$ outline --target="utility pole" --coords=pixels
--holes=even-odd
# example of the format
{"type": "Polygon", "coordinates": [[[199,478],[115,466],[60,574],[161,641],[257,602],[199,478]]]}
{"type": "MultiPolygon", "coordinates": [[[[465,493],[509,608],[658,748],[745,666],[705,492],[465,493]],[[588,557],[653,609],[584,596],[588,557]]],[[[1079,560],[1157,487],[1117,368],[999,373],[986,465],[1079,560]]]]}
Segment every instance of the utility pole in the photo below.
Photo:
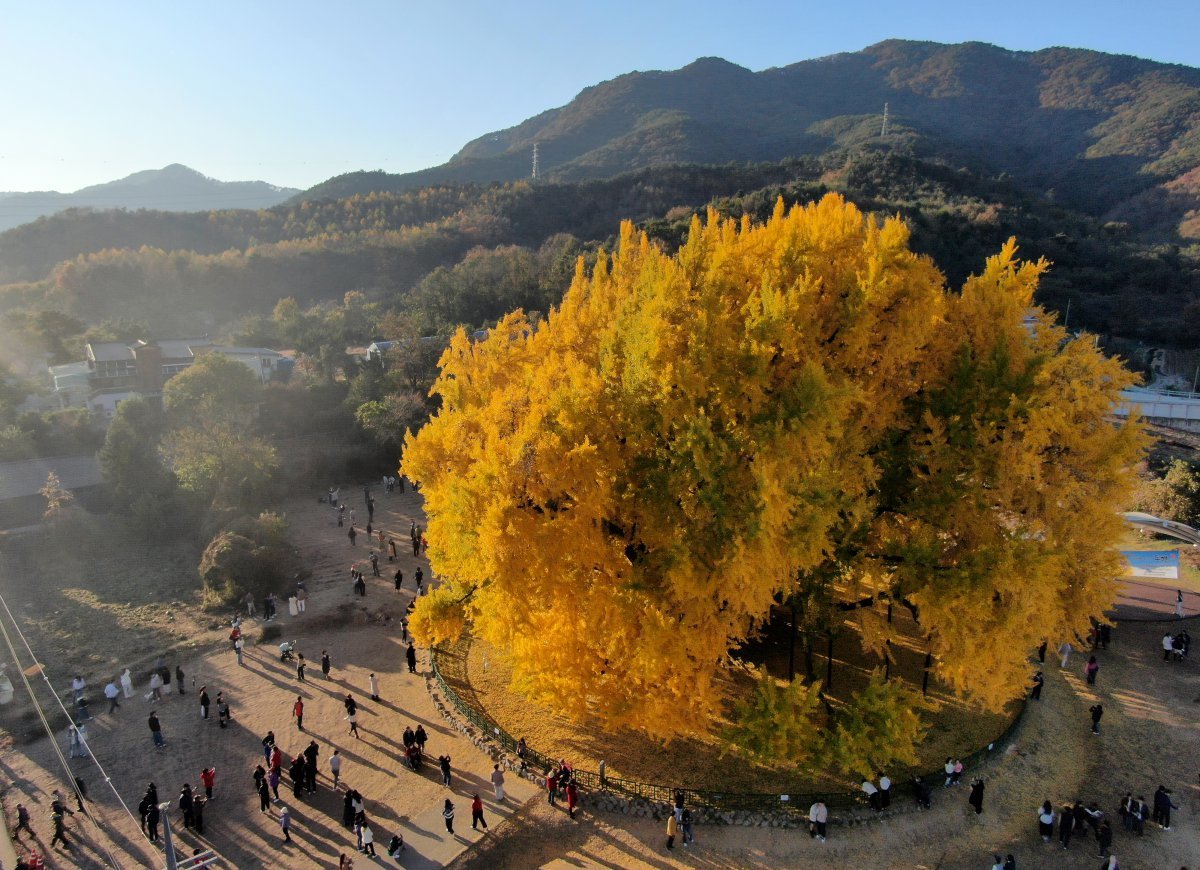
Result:
{"type": "Polygon", "coordinates": [[[889,117],[889,104],[885,102],[880,136],[882,138],[886,137],[888,133],[889,117]]]}
{"type": "Polygon", "coordinates": [[[539,179],[539,145],[536,141],[533,146],[532,163],[532,179],[535,181],[539,179]]]}

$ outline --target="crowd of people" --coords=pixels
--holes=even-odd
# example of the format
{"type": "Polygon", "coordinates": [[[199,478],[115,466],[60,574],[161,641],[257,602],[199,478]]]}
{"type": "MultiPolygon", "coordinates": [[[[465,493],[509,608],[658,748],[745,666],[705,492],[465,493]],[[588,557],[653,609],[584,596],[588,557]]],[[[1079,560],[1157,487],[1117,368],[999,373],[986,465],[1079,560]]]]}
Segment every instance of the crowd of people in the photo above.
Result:
{"type": "MultiPolygon", "coordinates": [[[[285,751],[273,730],[261,738],[263,758],[251,774],[261,813],[276,813],[280,849],[292,842],[293,808],[325,787],[341,794],[343,826],[353,835],[356,851],[375,858],[380,820],[368,816],[365,796],[343,780],[343,758],[330,735],[322,736],[329,751],[326,776],[321,776],[322,743],[304,730],[305,697],[298,695],[291,709],[296,728],[308,742],[285,751]],[[280,795],[280,785],[292,789],[287,804],[280,795]]],[[[1068,851],[1073,840],[1094,839],[1099,856],[1117,865],[1111,854],[1115,828],[1140,838],[1148,825],[1171,831],[1172,792],[1161,784],[1148,802],[1142,795],[1126,794],[1115,811],[1121,823],[1111,822],[1096,801],[1062,803],[1058,808],[1048,799],[1037,812],[1037,827],[1042,840],[1068,851]]],[[[181,664],[170,668],[161,657],[146,675],[144,699],[152,704],[147,720],[154,748],[160,752],[168,745],[156,707],[172,695],[195,695],[200,720],[209,721],[214,707],[219,728],[227,728],[233,716],[223,689],[210,694],[207,684],[188,692],[181,664]]],[[[206,765],[192,782],[183,782],[173,804],[183,829],[203,837],[207,805],[214,799],[216,768],[206,765]]],[[[88,758],[88,721],[94,718],[89,707],[87,682],[78,674],[71,682],[71,696],[76,714],[66,733],[70,758],[88,758]]],[[[572,766],[565,760],[545,772],[545,788],[550,806],[563,805],[574,820],[580,795],[572,766]]],[[[395,753],[413,774],[422,774],[429,736],[422,723],[408,724],[395,753]]],[[[667,818],[666,848],[673,849],[678,838],[686,848],[694,844],[693,815],[680,791],[667,818]]],[[[374,500],[365,492],[371,577],[380,577],[380,556],[397,559],[395,539],[373,528],[374,500]]],[[[137,807],[143,833],[152,843],[161,841],[162,816],[157,786],[151,781],[137,807]]],[[[121,707],[137,693],[129,667],[106,682],[103,691],[110,716],[122,716],[121,707]]],[[[1111,627],[1096,623],[1086,642],[1092,649],[1081,671],[1088,688],[1096,687],[1101,667],[1097,652],[1109,648],[1111,627]]],[[[882,812],[893,803],[893,782],[885,772],[863,780],[861,789],[871,810],[882,812]]],[[[820,799],[808,807],[809,836],[822,843],[828,838],[829,809],[820,799]]],[[[1191,641],[1185,629],[1162,637],[1163,661],[1184,661],[1191,641]]],[[[64,822],[72,813],[58,797],[52,804],[53,844],[70,847],[64,822]]],[[[296,682],[306,682],[304,656],[293,640],[280,645],[280,661],[295,664],[296,682]]],[[[965,768],[959,758],[945,759],[943,788],[960,786],[965,768]]],[[[357,721],[359,702],[348,692],[343,699],[350,738],[361,739],[357,721]]],[[[473,830],[488,830],[482,797],[472,792],[469,805],[473,830]]],[[[933,796],[929,784],[919,775],[911,781],[918,808],[930,809],[933,796]]],[[[245,642],[240,615],[231,622],[230,642],[241,666],[245,642]]],[[[976,814],[983,813],[984,779],[971,779],[968,803],[976,814]]],[[[452,788],[453,770],[449,752],[437,756],[437,774],[446,788],[452,788]]],[[[291,614],[304,613],[309,595],[302,582],[287,600],[291,614]]],[[[505,802],[505,772],[496,764],[490,777],[496,801],[505,802]]],[[[447,797],[440,807],[447,835],[454,836],[455,801],[447,797]]],[[[414,557],[427,550],[428,541],[414,520],[409,531],[414,557]]],[[[28,809],[18,803],[14,836],[32,832],[28,809]]],[[[398,830],[390,834],[385,852],[398,860],[406,845],[398,830]]],[[[365,597],[367,578],[356,562],[352,567],[353,593],[365,597]]],[[[277,618],[276,597],[272,592],[261,601],[263,623],[277,618]]],[[[348,511],[335,488],[328,497],[341,527],[348,511]]],[[[1098,734],[1104,706],[1098,699],[1089,709],[1093,734],[1098,734]]],[[[366,693],[372,702],[380,702],[380,685],[372,672],[366,693]]],[[[1043,671],[1036,672],[1031,700],[1040,700],[1045,682],[1043,671]]],[[[1075,648],[1069,641],[1058,648],[1063,668],[1067,668],[1075,648]]],[[[405,651],[408,672],[416,673],[416,649],[410,641],[405,651]]],[[[320,652],[323,678],[331,679],[332,661],[327,649],[320,652]]],[[[1016,870],[1013,855],[995,856],[997,869],[1016,870]]],[[[422,567],[414,570],[416,597],[424,592],[422,567]]],[[[244,600],[247,618],[256,616],[256,602],[249,593],[244,600]]],[[[404,481],[384,478],[386,491],[404,490],[404,481]]],[[[397,567],[394,577],[396,591],[402,590],[404,570],[397,567]]],[[[349,538],[355,544],[355,513],[351,508],[349,538]]],[[[339,866],[350,867],[352,859],[342,853],[339,866]]],[[[524,739],[517,750],[524,767],[524,739]]],[[[1043,663],[1047,644],[1043,644],[1037,655],[1043,663]]],[[[77,792],[83,794],[83,782],[76,779],[77,792]]]]}

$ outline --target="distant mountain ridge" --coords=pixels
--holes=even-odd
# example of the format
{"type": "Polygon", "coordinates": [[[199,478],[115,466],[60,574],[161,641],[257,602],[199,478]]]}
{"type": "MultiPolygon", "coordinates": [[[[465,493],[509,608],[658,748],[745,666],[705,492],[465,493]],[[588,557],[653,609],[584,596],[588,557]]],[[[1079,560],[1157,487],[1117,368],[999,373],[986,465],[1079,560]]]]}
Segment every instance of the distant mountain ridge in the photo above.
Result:
{"type": "Polygon", "coordinates": [[[351,173],[321,183],[296,199],[336,198],[374,191],[402,191],[440,183],[508,181],[529,177],[533,144],[538,143],[542,176],[550,180],[573,181],[610,177],[631,170],[662,164],[767,161],[867,147],[896,148],[986,173],[1006,174],[1031,189],[1096,214],[1121,218],[1165,207],[1171,228],[1200,206],[1194,177],[1183,178],[1200,165],[1200,69],[1081,49],[1050,48],[1034,52],[1011,51],[984,43],[943,44],[889,39],[865,49],[755,72],[718,58],[702,58],[676,71],[632,72],[585,89],[568,104],[469,142],[445,165],[407,174],[351,173]],[[880,137],[885,103],[889,114],[889,136],[880,137]],[[1149,195],[1155,209],[1138,203],[1149,195]]]}
{"type": "Polygon", "coordinates": [[[161,169],[141,171],[115,181],[89,186],[70,193],[52,191],[32,192],[0,192],[0,231],[70,208],[121,209],[151,209],[165,211],[205,211],[238,208],[254,209],[270,207],[283,202],[298,193],[297,189],[281,187],[261,181],[222,182],[180,164],[171,164],[161,169]]]}

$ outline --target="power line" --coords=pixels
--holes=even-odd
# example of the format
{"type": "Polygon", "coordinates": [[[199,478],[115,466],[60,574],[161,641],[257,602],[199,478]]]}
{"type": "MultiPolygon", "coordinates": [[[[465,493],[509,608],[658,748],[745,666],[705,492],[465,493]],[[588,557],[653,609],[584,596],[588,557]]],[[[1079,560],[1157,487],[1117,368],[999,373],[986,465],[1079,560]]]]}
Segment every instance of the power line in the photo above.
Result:
{"type": "MultiPolygon", "coordinates": [[[[69,763],[62,753],[55,734],[33,689],[25,669],[20,667],[20,661],[6,624],[0,619],[0,631],[18,669],[35,710],[49,738],[53,750],[65,772],[70,786],[83,806],[83,796],[77,784],[69,763]]],[[[0,603],[29,654],[34,666],[38,668],[59,707],[70,722],[74,723],[74,719],[68,712],[50,683],[45,667],[38,661],[5,599],[0,594],[0,603]]],[[[131,820],[137,821],[92,749],[81,736],[79,741],[131,820]]],[[[107,856],[111,866],[117,868],[121,867],[110,848],[101,840],[97,840],[107,856]]],[[[85,815],[102,834],[103,829],[94,813],[85,809],[85,815]]]]}

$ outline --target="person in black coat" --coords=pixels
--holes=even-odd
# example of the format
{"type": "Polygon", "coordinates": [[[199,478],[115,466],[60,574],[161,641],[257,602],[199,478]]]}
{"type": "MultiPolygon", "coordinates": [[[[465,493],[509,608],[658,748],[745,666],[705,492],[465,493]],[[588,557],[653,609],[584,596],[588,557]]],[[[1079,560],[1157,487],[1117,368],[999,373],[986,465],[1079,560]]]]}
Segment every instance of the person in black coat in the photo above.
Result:
{"type": "Polygon", "coordinates": [[[1061,809],[1059,825],[1059,838],[1064,850],[1069,849],[1069,843],[1075,828],[1075,819],[1072,807],[1065,805],[1061,809]]]}
{"type": "Polygon", "coordinates": [[[1100,734],[1099,724],[1104,712],[1102,704],[1098,703],[1088,709],[1091,715],[1092,725],[1091,732],[1096,735],[1100,734]]]}
{"type": "Polygon", "coordinates": [[[971,791],[968,800],[969,804],[975,808],[976,815],[982,813],[984,793],[984,782],[982,778],[977,778],[971,782],[971,791]]]}
{"type": "Polygon", "coordinates": [[[1107,857],[1111,846],[1113,835],[1112,829],[1108,821],[1106,820],[1101,823],[1097,835],[1100,857],[1107,857]]]}

